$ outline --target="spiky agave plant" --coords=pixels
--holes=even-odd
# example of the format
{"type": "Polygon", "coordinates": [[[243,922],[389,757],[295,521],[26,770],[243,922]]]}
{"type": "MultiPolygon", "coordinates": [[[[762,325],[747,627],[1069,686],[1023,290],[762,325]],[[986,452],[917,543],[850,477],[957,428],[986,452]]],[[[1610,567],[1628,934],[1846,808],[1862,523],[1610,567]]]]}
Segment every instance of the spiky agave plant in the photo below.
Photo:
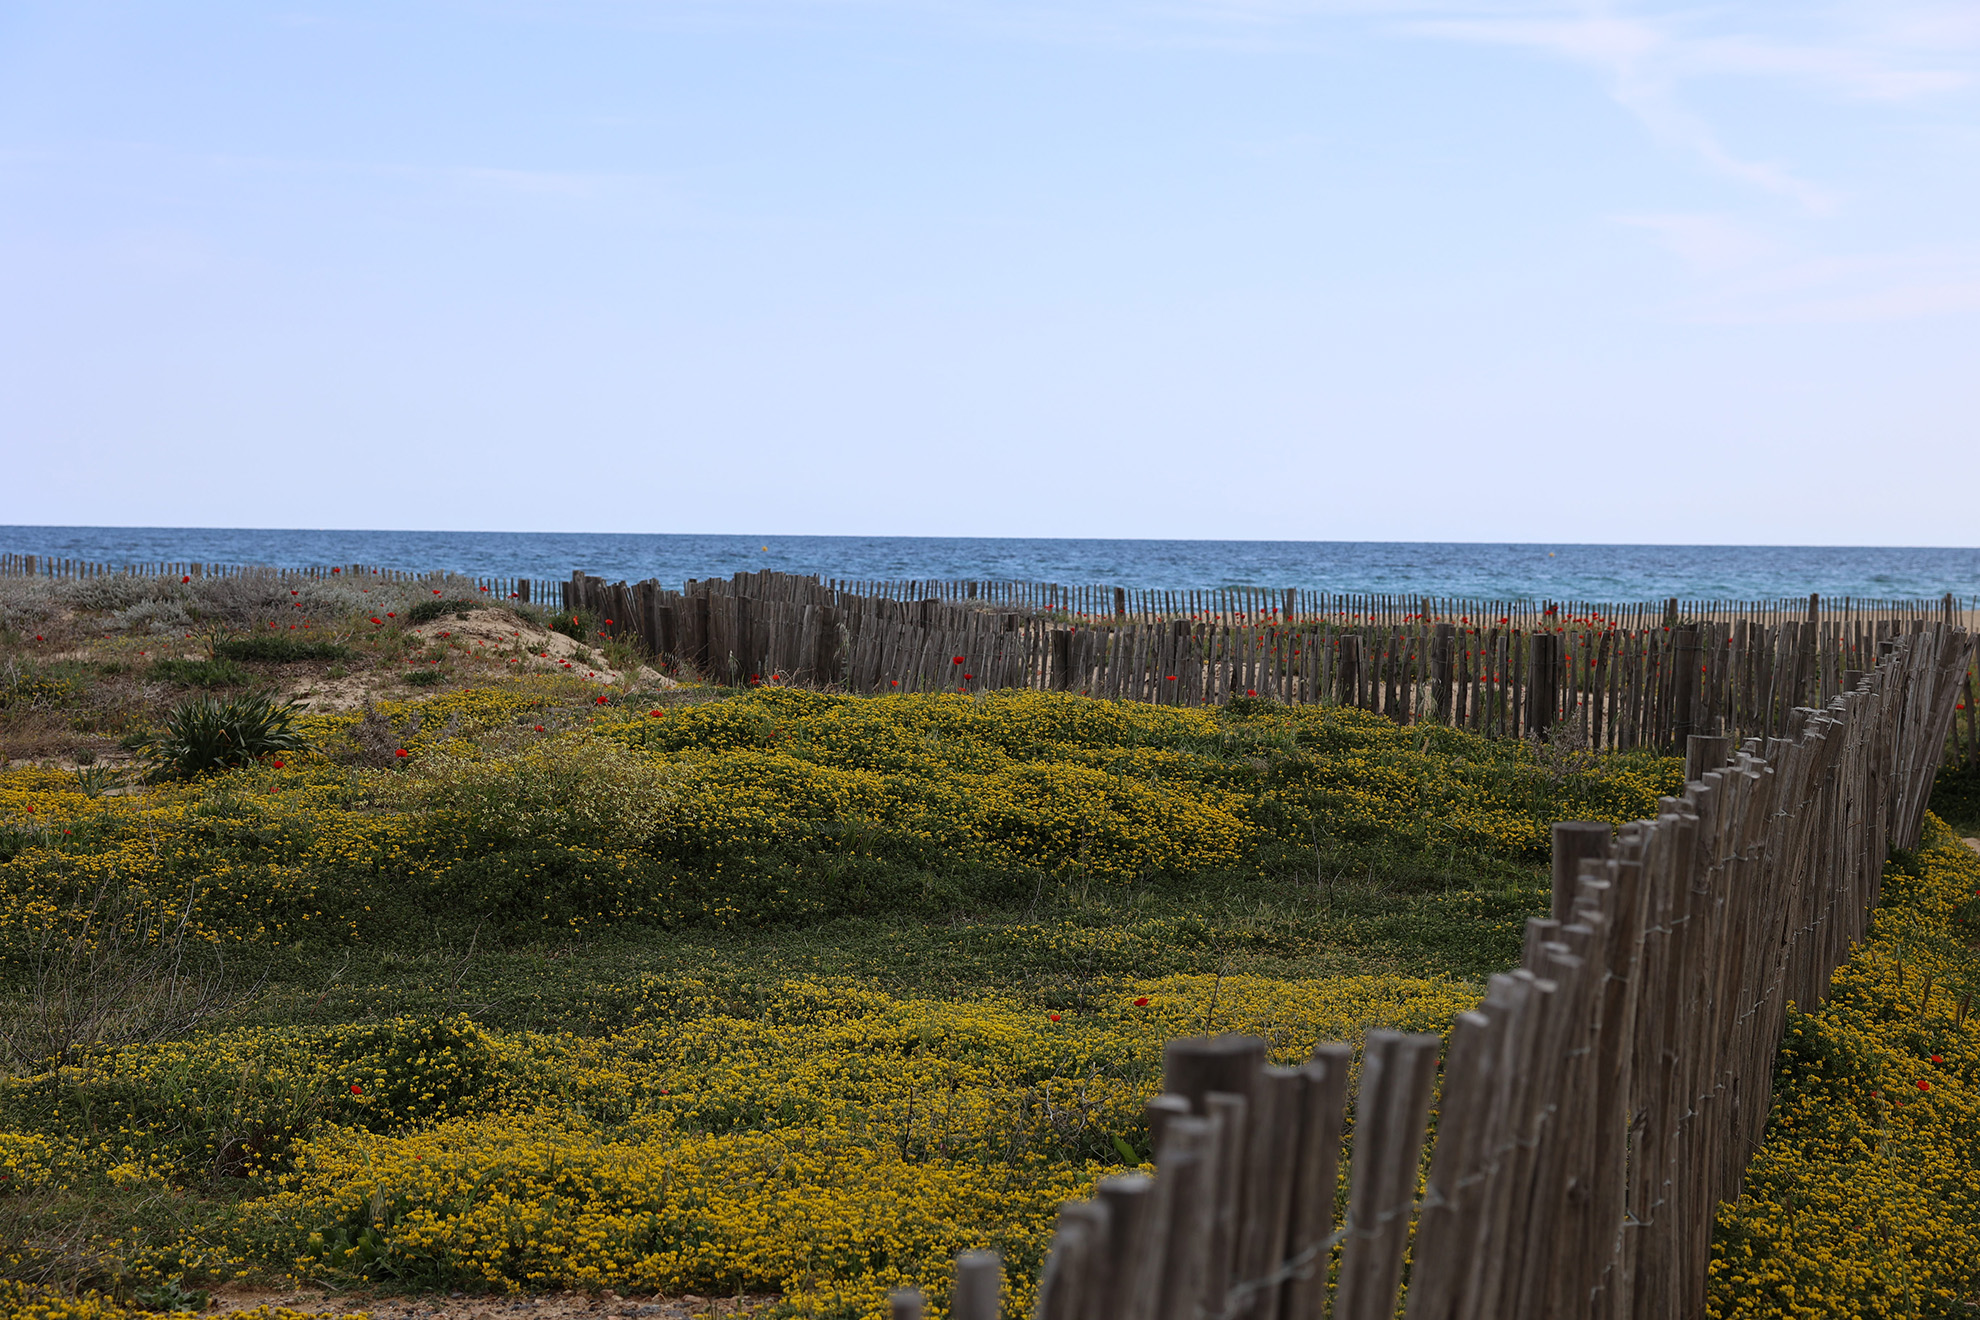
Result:
{"type": "Polygon", "coordinates": [[[277,703],[270,695],[256,692],[222,701],[207,697],[195,698],[174,708],[158,730],[135,739],[131,745],[151,765],[150,779],[190,779],[204,773],[245,765],[268,755],[305,749],[305,739],[290,727],[297,710],[293,702],[277,703]]]}

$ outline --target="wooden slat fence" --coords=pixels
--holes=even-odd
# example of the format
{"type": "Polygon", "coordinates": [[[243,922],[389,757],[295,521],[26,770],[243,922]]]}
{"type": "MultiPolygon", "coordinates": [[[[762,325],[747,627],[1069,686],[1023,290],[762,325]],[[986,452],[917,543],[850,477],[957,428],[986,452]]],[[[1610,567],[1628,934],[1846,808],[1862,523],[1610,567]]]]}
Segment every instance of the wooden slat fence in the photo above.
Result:
{"type": "Polygon", "coordinates": [[[628,638],[667,663],[733,686],[773,682],[875,693],[1032,688],[1179,705],[1221,704],[1235,697],[1360,707],[1405,723],[1438,722],[1492,735],[1566,736],[1574,744],[1598,749],[1681,748],[1690,734],[1781,737],[1798,707],[1821,704],[1849,689],[1897,639],[1954,626],[1960,616],[1951,597],[1915,616],[1823,613],[1819,599],[1805,600],[1801,618],[1701,618],[1670,612],[1667,621],[1627,629],[1598,614],[1536,616],[1539,625],[1521,629],[1504,616],[1423,617],[1371,622],[1367,616],[1307,617],[1290,623],[1177,617],[1078,624],[988,599],[859,595],[813,578],[765,572],[689,583],[678,593],[651,581],[628,585],[576,573],[561,595],[567,608],[590,610],[608,636],[628,638]]]}
{"type": "MultiPolygon", "coordinates": [[[[1617,832],[1575,821],[1556,826],[1555,917],[1529,921],[1522,968],[1490,979],[1488,994],[1443,1037],[1369,1031],[1355,1080],[1345,1217],[1334,1219],[1354,1053],[1347,1044],[1320,1044],[1300,1067],[1266,1066],[1267,1042],[1253,1037],[1190,1038],[1167,1045],[1163,1093],[1146,1107],[1157,1172],[1103,1178],[1092,1199],[1064,1206],[1040,1283],[1037,1320],[1387,1320],[1541,1320],[1700,1320],[1717,1204],[1738,1196],[1746,1163],[1762,1139],[1787,1003],[1811,1008],[1866,927],[1888,850],[1917,845],[1932,777],[1973,648],[1967,632],[1937,629],[1903,636],[1863,680],[1818,708],[1796,708],[1784,736],[1745,743],[1694,735],[1684,794],[1617,832]],[[1426,1133],[1433,1092],[1439,1095],[1434,1138],[1426,1133]]],[[[953,1320],[997,1320],[998,1259],[980,1251],[958,1260],[953,1320]]],[[[897,1294],[897,1315],[920,1314],[918,1296],[897,1294]]]]}
{"type": "MultiPolygon", "coordinates": [[[[1176,590],[971,579],[879,580],[824,579],[770,572],[737,574],[754,599],[775,599],[781,581],[820,587],[831,596],[910,604],[929,601],[987,611],[1039,616],[1067,624],[1190,622],[1246,623],[1284,627],[1317,622],[1396,624],[1447,622],[1467,627],[1495,626],[1524,633],[1575,625],[1634,632],[1689,621],[1746,621],[1766,627],[1811,619],[1850,631],[1859,626],[1944,621],[1970,627],[1980,624],[1980,598],[1908,598],[1806,597],[1754,600],[1670,598],[1660,602],[1615,603],[1464,598],[1401,593],[1329,593],[1305,589],[1252,587],[1176,590]]],[[[301,579],[353,574],[416,582],[451,575],[360,565],[274,569],[260,566],[187,562],[104,563],[29,554],[0,554],[0,576],[94,577],[118,573],[193,578],[263,572],[301,579]]],[[[504,598],[521,587],[521,598],[540,604],[569,605],[560,581],[514,577],[475,577],[504,598]]]]}
{"type": "MultiPolygon", "coordinates": [[[[1037,688],[1171,704],[1218,704],[1243,695],[1291,703],[1353,705],[1408,723],[1434,721],[1493,735],[1559,735],[1592,748],[1679,747],[1691,733],[1780,736],[1795,708],[1844,692],[1893,640],[1932,627],[1980,624],[1980,602],[1829,598],[1747,602],[1667,600],[1657,605],[1558,604],[1246,588],[1178,592],[969,580],[849,582],[766,571],[687,583],[676,593],[651,580],[629,586],[574,572],[569,582],[415,572],[361,564],[282,569],[186,561],[117,565],[22,554],[0,554],[0,575],[83,579],[119,573],[186,581],[263,574],[285,581],[362,579],[421,585],[553,608],[592,610],[607,636],[635,639],[649,655],[729,684],[783,682],[871,693],[1037,688]]],[[[1980,765],[1972,675],[1956,727],[1951,752],[1970,769],[1980,765]]]]}
{"type": "Polygon", "coordinates": [[[1466,598],[1400,593],[1330,593],[1306,589],[1250,587],[1172,590],[1033,582],[948,579],[888,581],[827,579],[824,585],[840,594],[906,602],[924,599],[1050,616],[1068,622],[1188,620],[1294,623],[1304,620],[1344,619],[1386,623],[1421,621],[1492,622],[1527,631],[1565,621],[1593,623],[1637,631],[1682,619],[1749,620],[1769,625],[1803,618],[1812,608],[1818,618],[1847,623],[1872,619],[1898,623],[1943,618],[1950,609],[1964,627],[1980,622],[1980,599],[1945,595],[1935,598],[1804,597],[1748,600],[1698,598],[1629,603],[1466,598]]]}
{"type": "Polygon", "coordinates": [[[418,572],[360,564],[288,568],[189,561],[158,561],[115,565],[72,558],[0,553],[0,577],[37,577],[64,580],[96,578],[120,575],[188,582],[220,578],[263,576],[286,582],[300,581],[365,579],[394,583],[443,585],[456,589],[466,588],[494,599],[563,606],[563,582],[515,577],[462,575],[444,571],[418,572]]]}

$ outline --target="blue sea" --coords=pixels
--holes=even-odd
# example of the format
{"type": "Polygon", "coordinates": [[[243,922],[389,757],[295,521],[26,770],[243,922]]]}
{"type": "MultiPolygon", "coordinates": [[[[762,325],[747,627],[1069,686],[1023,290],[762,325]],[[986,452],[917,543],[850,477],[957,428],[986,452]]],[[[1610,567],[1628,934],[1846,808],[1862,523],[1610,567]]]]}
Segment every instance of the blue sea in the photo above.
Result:
{"type": "Polygon", "coordinates": [[[182,560],[295,567],[359,564],[416,571],[445,570],[486,577],[566,578],[574,568],[608,579],[680,581],[765,569],[853,580],[974,578],[1175,589],[1250,586],[1522,600],[1651,601],[1671,597],[1749,600],[1802,596],[1896,598],[1971,597],[1980,592],[1980,549],[1914,548],[1140,540],[645,534],[0,526],[0,550],[115,564],[182,560]]]}

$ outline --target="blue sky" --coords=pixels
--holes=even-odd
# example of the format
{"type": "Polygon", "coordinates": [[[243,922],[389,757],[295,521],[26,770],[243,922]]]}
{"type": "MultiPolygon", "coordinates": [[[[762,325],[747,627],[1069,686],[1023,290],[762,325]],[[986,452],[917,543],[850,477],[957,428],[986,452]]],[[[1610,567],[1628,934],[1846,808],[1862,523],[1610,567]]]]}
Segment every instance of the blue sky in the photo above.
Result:
{"type": "Polygon", "coordinates": [[[109,4],[13,0],[0,27],[0,522],[808,533],[1963,545],[1980,544],[1980,7],[1969,3],[1692,4],[774,0],[696,3],[109,4]]]}

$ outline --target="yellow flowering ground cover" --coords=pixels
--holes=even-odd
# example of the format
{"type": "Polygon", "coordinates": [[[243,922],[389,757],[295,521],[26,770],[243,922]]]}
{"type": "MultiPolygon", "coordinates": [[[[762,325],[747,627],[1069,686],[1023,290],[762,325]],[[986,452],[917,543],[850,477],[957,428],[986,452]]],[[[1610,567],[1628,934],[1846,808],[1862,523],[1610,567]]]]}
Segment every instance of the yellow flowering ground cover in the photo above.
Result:
{"type": "Polygon", "coordinates": [[[1792,1316],[1841,1320],[1855,1316],[1963,1316],[1980,1310],[1980,1026],[1969,1004],[1980,986],[1980,856],[1933,820],[1926,846],[1894,862],[1870,937],[1836,973],[1827,1003],[1789,1015],[1767,1140],[1749,1168],[1743,1197],[1721,1208],[1711,1294],[1712,1316],[1792,1316]]]}
{"type": "Polygon", "coordinates": [[[712,702],[597,697],[576,681],[541,678],[301,722],[319,751],[189,783],[91,797],[71,774],[40,766],[0,770],[0,925],[40,936],[91,908],[83,896],[114,891],[131,907],[181,911],[211,941],[279,945],[380,942],[429,919],[573,930],[606,921],[754,924],[1015,896],[1042,882],[1129,885],[1165,876],[1348,875],[1408,858],[1416,871],[1522,879],[1545,854],[1547,823],[1559,817],[1622,820],[1644,815],[1676,781],[1673,762],[1635,755],[1563,771],[1525,748],[1443,729],[1403,729],[1367,712],[1266,706],[1220,711],[1099,702],[1054,693],[942,694],[866,699],[771,688],[712,702]]]}
{"type": "MultiPolygon", "coordinates": [[[[36,1287],[14,1282],[0,1282],[0,1314],[16,1320],[133,1320],[155,1313],[141,1306],[124,1304],[94,1291],[87,1291],[78,1296],[47,1287],[36,1287]]],[[[229,1313],[238,1320],[369,1320],[369,1312],[351,1312],[332,1317],[281,1306],[263,1305],[229,1313]]]]}
{"type": "Polygon", "coordinates": [[[1747,1172],[1744,1196],[1720,1210],[1710,1303],[1713,1317],[1953,1317],[1980,1312],[1980,1026],[1970,1004],[1980,986],[1980,857],[1935,820],[1920,851],[1894,861],[1870,937],[1834,976],[1828,1002],[1789,1016],[1768,1137],[1747,1172]]]}
{"type": "MultiPolygon", "coordinates": [[[[308,750],[190,781],[141,784],[46,759],[0,765],[0,1311],[118,1320],[230,1278],[316,1280],[371,1292],[540,1292],[565,1287],[774,1294],[787,1314],[868,1320],[902,1283],[926,1288],[940,1314],[950,1262],[966,1246],[1006,1253],[1011,1316],[1025,1313],[1054,1206],[1148,1154],[1140,1103],[1157,1088],[1161,1042],[1198,1031],[1255,1031],[1285,1060],[1377,1025],[1439,1031],[1518,953],[1518,931],[1543,904],[1547,824],[1566,817],[1622,821],[1652,812],[1677,765],[1401,727],[1362,712],[1241,701],[1218,711],[1094,701],[1056,693],[929,694],[866,699],[779,689],[612,688],[551,674],[445,688],[357,711],[304,717],[308,750]]],[[[160,716],[116,668],[148,661],[143,637],[124,633],[87,655],[22,671],[0,739],[29,708],[41,735],[72,714],[77,729],[140,728],[160,716]]],[[[407,607],[358,590],[382,622],[335,633],[364,662],[404,664],[393,623],[407,607]]],[[[1755,1250],[1744,1294],[1771,1306],[1796,1240],[1755,1250]]],[[[79,655],[98,615],[60,625],[79,655]]],[[[1833,1121],[1835,1101],[1814,1095],[1806,1122],[1833,1121]]],[[[1757,1165],[1750,1206],[1779,1178],[1757,1165]]]]}
{"type": "Polygon", "coordinates": [[[630,1025],[609,1035],[486,1031],[464,1017],[228,1032],[120,1051],[5,1086],[5,1111],[73,1141],[78,1163],[111,1183],[147,1185],[158,1196],[201,1186],[226,1165],[255,1193],[197,1232],[164,1242],[103,1244],[127,1272],[209,1278],[284,1266],[309,1277],[416,1287],[516,1290],[574,1285],[706,1292],[779,1291],[793,1304],[832,1315],[878,1315],[889,1289],[911,1281],[940,1299],[956,1249],[992,1245],[1009,1257],[1019,1307],[1035,1274],[1054,1207],[1106,1172],[1146,1157],[1140,1105],[1158,1086],[1162,1042],[1204,1028],[1261,1033],[1285,1062],[1303,1057],[1318,1040],[1357,1037],[1371,1025],[1436,1030],[1476,999],[1476,987],[1444,980],[1365,976],[1301,983],[1250,977],[1183,976],[1128,982],[1084,1011],[1051,1012],[991,998],[965,1003],[899,997],[852,983],[793,982],[744,1004],[695,979],[645,979],[630,1025]]]}

